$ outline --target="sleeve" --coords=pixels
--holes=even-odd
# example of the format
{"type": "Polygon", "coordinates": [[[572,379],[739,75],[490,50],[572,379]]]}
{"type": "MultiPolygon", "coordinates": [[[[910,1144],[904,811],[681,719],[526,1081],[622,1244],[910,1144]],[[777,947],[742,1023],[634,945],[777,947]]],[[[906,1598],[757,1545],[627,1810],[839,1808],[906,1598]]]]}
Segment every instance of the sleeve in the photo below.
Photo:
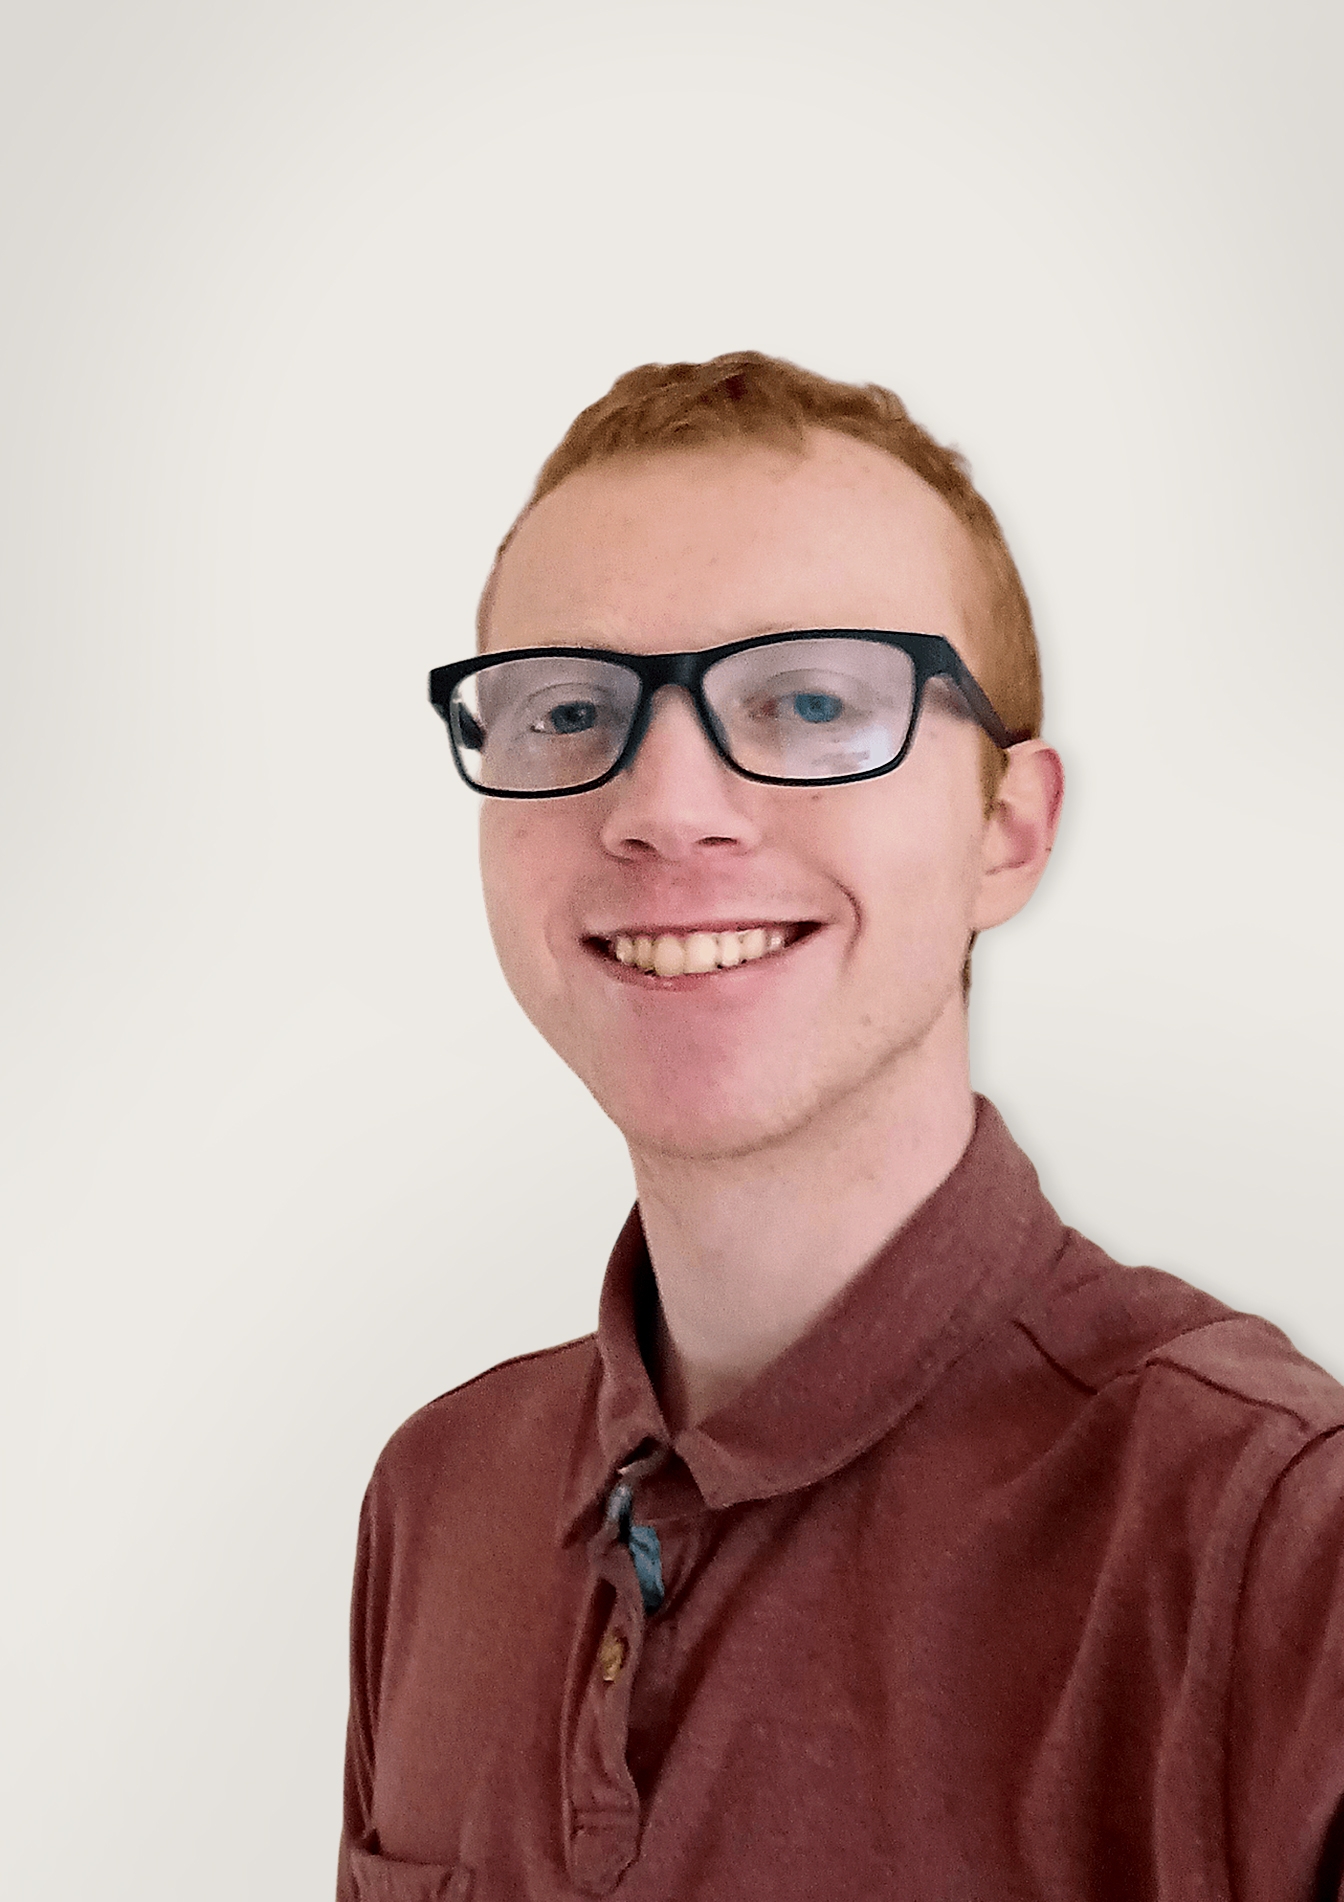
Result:
{"type": "Polygon", "coordinates": [[[376,1557],[373,1488],[371,1484],[361,1507],[350,1620],[350,1693],[344,1771],[343,1820],[338,1861],[336,1902],[359,1902],[352,1866],[353,1853],[371,1846],[378,1682],[380,1674],[382,1621],[377,1615],[376,1557]]]}
{"type": "Polygon", "coordinates": [[[1236,1634],[1228,1718],[1228,1842],[1234,1893],[1252,1902],[1344,1902],[1344,1428],[1310,1441],[1280,1476],[1264,1507],[1248,1557],[1236,1634]]]}

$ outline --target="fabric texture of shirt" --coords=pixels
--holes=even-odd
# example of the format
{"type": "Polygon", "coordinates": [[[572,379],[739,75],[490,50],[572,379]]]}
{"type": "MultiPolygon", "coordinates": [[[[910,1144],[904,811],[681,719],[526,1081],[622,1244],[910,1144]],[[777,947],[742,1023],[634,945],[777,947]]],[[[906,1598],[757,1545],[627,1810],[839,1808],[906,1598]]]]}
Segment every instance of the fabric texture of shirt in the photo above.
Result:
{"type": "Polygon", "coordinates": [[[1121,1266],[1060,1222],[993,1108],[981,1100],[971,1145],[947,1180],[793,1346],[730,1403],[671,1442],[642,1357],[657,1296],[636,1211],[618,1239],[602,1290],[597,1335],[505,1363],[426,1406],[395,1434],[378,1462],[362,1511],[352,1619],[352,1686],[337,1902],[552,1902],[601,1895],[627,1902],[1146,1902],[1318,1902],[1344,1894],[1344,1389],[1272,1328],[1159,1271],[1121,1266]],[[642,1586],[617,1505],[645,1538],[642,1586]],[[662,1603],[648,1574],[656,1548],[662,1603]]]}

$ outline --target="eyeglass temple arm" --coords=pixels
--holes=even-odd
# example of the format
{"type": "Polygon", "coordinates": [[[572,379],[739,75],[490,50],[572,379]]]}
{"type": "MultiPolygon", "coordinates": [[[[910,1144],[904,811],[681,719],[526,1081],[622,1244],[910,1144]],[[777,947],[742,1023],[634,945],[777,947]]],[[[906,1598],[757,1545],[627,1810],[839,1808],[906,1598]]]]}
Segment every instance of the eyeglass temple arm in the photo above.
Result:
{"type": "Polygon", "coordinates": [[[955,665],[948,669],[949,674],[976,719],[996,745],[1006,750],[1032,736],[1027,732],[1010,732],[1003,723],[983,690],[960,658],[953,654],[955,665]]]}

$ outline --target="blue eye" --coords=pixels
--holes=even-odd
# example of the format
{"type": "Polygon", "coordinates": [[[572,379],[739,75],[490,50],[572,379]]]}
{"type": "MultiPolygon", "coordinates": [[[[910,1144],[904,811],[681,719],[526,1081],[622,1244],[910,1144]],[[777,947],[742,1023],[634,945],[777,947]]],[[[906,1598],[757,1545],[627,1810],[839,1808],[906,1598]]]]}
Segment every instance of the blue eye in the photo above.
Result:
{"type": "Polygon", "coordinates": [[[799,692],[791,696],[793,709],[799,718],[810,724],[823,724],[837,719],[844,712],[844,704],[837,696],[827,693],[815,692],[799,692]]]}
{"type": "Polygon", "coordinates": [[[560,735],[570,735],[588,731],[596,724],[598,713],[596,706],[590,701],[571,701],[552,708],[544,717],[544,724],[553,732],[560,735]]]}

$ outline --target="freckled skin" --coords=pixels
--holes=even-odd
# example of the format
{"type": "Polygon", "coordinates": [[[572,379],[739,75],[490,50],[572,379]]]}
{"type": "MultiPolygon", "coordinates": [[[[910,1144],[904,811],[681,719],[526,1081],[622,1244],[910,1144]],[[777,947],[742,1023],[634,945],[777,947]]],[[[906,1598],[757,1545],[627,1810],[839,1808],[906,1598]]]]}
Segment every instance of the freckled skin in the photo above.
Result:
{"type": "MultiPolygon", "coordinates": [[[[930,691],[912,752],[896,773],[854,786],[811,789],[753,785],[719,762],[680,691],[664,690],[635,764],[603,789],[552,801],[482,803],[481,861],[490,926],[507,979],[531,1020],[626,1135],[635,1156],[739,1157],[892,1113],[895,1099],[966,1077],[966,1028],[959,973],[970,934],[1016,911],[1036,878],[1013,877],[1011,842],[982,809],[977,730],[950,693],[930,691]],[[760,918],[818,920],[824,928],[804,944],[742,972],[709,977],[675,996],[615,981],[582,941],[594,929],[760,918]]],[[[976,671],[972,631],[983,585],[968,537],[941,499],[889,455],[822,430],[803,455],[757,446],[666,453],[603,465],[571,476],[524,520],[501,565],[490,628],[491,651],[557,641],[644,652],[694,649],[773,629],[848,626],[943,633],[976,671]]]]}

